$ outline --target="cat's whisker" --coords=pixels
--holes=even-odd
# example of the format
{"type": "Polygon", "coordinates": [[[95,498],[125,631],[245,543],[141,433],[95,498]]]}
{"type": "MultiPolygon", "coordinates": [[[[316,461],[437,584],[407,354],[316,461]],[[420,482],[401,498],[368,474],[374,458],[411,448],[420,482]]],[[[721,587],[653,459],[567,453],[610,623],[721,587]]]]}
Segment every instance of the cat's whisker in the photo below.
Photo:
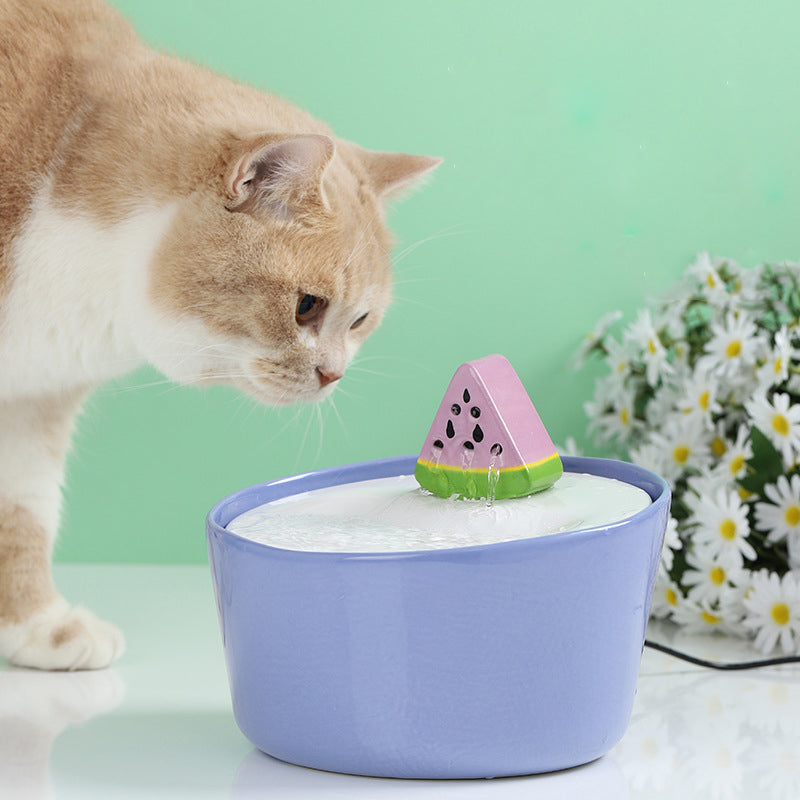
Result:
{"type": "Polygon", "coordinates": [[[377,361],[384,362],[389,362],[412,366],[417,370],[420,369],[433,375],[434,370],[430,367],[425,366],[417,360],[398,355],[383,354],[385,355],[361,356],[357,356],[351,363],[349,370],[354,368],[363,369],[364,363],[377,361]]]}
{"type": "Polygon", "coordinates": [[[436,232],[407,246],[393,256],[393,264],[395,268],[408,256],[421,246],[427,243],[443,238],[462,235],[476,232],[470,229],[462,230],[455,230],[460,226],[466,225],[466,223],[456,223],[456,224],[443,228],[436,232]]]}
{"type": "MultiPolygon", "coordinates": [[[[290,418],[275,432],[268,438],[261,443],[263,447],[270,444],[292,426],[296,424],[301,415],[303,410],[299,405],[292,408],[292,412],[290,418]]],[[[278,409],[279,413],[285,409],[278,409]]]]}
{"type": "Polygon", "coordinates": [[[353,261],[357,254],[358,254],[362,251],[357,251],[361,243],[365,238],[368,233],[370,233],[374,243],[375,237],[372,226],[373,223],[378,216],[378,211],[376,210],[369,219],[366,225],[362,229],[361,233],[358,238],[345,262],[344,267],[348,267],[353,261]]]}
{"type": "Polygon", "coordinates": [[[304,432],[300,442],[300,446],[298,448],[295,463],[295,469],[299,467],[300,460],[304,452],[310,429],[311,424],[313,417],[313,412],[309,410],[304,432]]]}
{"type": "Polygon", "coordinates": [[[348,374],[355,372],[387,378],[394,377],[391,373],[387,372],[383,372],[375,370],[356,365],[351,365],[348,369],[348,374]]]}
{"type": "Polygon", "coordinates": [[[429,311],[433,315],[437,314],[439,310],[433,306],[416,298],[397,296],[395,298],[395,303],[399,304],[403,303],[406,304],[410,304],[429,311]]]}
{"type": "Polygon", "coordinates": [[[323,407],[321,403],[315,404],[316,417],[319,429],[319,439],[314,462],[315,467],[318,464],[322,450],[324,439],[324,432],[325,428],[323,416],[323,407]]]}
{"type": "Polygon", "coordinates": [[[328,399],[328,403],[338,421],[342,431],[348,443],[350,440],[349,431],[345,424],[343,419],[336,405],[335,395],[331,395],[328,399]]]}

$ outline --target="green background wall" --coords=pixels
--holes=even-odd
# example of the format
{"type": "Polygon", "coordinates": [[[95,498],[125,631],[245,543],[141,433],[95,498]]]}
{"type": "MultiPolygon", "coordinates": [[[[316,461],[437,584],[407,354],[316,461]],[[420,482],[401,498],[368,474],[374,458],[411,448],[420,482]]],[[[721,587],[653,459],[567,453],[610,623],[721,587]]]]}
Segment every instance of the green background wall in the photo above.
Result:
{"type": "Polygon", "coordinates": [[[390,220],[402,246],[421,244],[397,264],[396,302],[329,406],[275,412],[222,389],[204,391],[170,386],[146,369],[100,389],[86,407],[69,465],[64,524],[56,555],[62,561],[204,562],[204,515],[213,503],[232,490],[293,472],[418,450],[452,371],[464,360],[502,351],[515,366],[556,441],[572,435],[585,444],[582,404],[591,394],[593,371],[574,373],[566,364],[582,338],[602,313],[619,307],[630,318],[644,299],[667,288],[701,249],[743,263],[800,258],[797,218],[800,202],[799,6],[792,2],[602,2],[331,1],[212,0],[116,0],[148,42],[289,98],[332,125],[339,135],[372,148],[427,153],[447,159],[427,187],[395,207],[390,220]]]}

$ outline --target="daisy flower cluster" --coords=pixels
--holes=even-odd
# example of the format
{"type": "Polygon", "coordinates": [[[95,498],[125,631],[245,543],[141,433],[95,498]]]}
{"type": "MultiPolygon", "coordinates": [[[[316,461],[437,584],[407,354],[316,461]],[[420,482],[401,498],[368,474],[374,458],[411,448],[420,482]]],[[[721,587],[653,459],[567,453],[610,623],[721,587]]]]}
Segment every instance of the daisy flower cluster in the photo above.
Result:
{"type": "Polygon", "coordinates": [[[578,365],[594,354],[604,359],[609,371],[597,380],[593,399],[585,404],[590,431],[605,450],[653,470],[669,481],[673,491],[671,515],[652,607],[653,615],[670,619],[691,631],[718,631],[752,638],[755,647],[766,653],[778,647],[786,654],[800,654],[800,264],[765,264],[750,270],[704,253],[688,268],[678,285],[659,301],[649,303],[618,336],[611,335],[622,315],[607,314],[586,338],[577,359],[578,365]]]}

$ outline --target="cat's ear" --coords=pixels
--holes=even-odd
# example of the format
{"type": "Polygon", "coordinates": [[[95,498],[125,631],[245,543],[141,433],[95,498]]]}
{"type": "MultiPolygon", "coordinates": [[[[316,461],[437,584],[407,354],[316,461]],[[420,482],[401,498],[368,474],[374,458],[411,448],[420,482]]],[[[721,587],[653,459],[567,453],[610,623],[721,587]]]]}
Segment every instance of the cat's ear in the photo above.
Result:
{"type": "Polygon", "coordinates": [[[359,148],[359,156],[367,171],[373,189],[379,197],[390,199],[397,198],[410,190],[442,162],[441,158],[400,153],[376,152],[359,148]]]}
{"type": "Polygon", "coordinates": [[[234,155],[225,177],[225,192],[229,210],[251,213],[263,210],[287,217],[304,206],[326,207],[322,186],[323,173],[334,154],[335,146],[332,137],[316,134],[304,134],[276,140],[274,135],[264,134],[244,143],[234,155]]]}

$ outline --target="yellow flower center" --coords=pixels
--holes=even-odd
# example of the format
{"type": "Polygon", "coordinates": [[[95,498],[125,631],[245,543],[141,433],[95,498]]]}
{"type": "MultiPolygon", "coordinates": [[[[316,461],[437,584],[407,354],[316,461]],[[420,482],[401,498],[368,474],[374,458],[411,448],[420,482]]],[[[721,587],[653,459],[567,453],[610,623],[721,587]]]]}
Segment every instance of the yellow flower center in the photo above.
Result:
{"type": "Polygon", "coordinates": [[[732,340],[727,346],[725,352],[727,358],[735,358],[739,356],[741,352],[741,342],[738,340],[732,340]]]}
{"type": "Polygon", "coordinates": [[[700,395],[699,399],[699,403],[700,407],[704,410],[708,410],[710,395],[710,391],[705,391],[700,395]]]}
{"type": "Polygon", "coordinates": [[[753,493],[747,490],[742,487],[739,487],[738,492],[740,499],[744,501],[751,497],[753,493]]]}
{"type": "Polygon", "coordinates": [[[665,598],[668,604],[672,606],[677,606],[677,596],[675,592],[672,588],[667,588],[665,592],[665,598]]]}
{"type": "Polygon", "coordinates": [[[621,408],[619,416],[620,416],[620,420],[624,426],[629,425],[629,412],[627,408],[621,408]]]}
{"type": "Polygon", "coordinates": [[[729,541],[736,539],[736,529],[737,531],[736,523],[731,519],[726,519],[720,524],[719,529],[720,533],[723,538],[729,541]]]}
{"type": "Polygon", "coordinates": [[[776,375],[780,373],[782,369],[782,361],[781,357],[777,357],[774,363],[774,372],[776,375]]]}
{"type": "Polygon", "coordinates": [[[782,414],[775,414],[772,419],[772,427],[775,432],[782,436],[788,435],[790,428],[788,420],[782,414]]]}
{"type": "Polygon", "coordinates": [[[792,505],[787,508],[785,512],[785,520],[788,525],[793,527],[798,525],[800,522],[800,508],[796,505],[792,505]]]}
{"type": "Polygon", "coordinates": [[[725,570],[721,567],[717,566],[710,571],[709,576],[711,580],[715,585],[720,586],[723,584],[726,578],[726,574],[725,570]]]}
{"type": "Polygon", "coordinates": [[[707,611],[703,611],[701,615],[703,621],[710,625],[714,625],[720,622],[720,617],[713,614],[707,611]]]}
{"type": "Polygon", "coordinates": [[[712,450],[717,457],[721,457],[727,451],[727,447],[723,439],[719,437],[715,437],[711,445],[712,450]]]}
{"type": "Polygon", "coordinates": [[[790,610],[787,604],[782,602],[774,604],[771,610],[771,617],[776,624],[783,626],[788,624],[790,620],[790,610]]]}
{"type": "Polygon", "coordinates": [[[673,452],[673,457],[676,462],[680,464],[685,464],[687,461],[691,453],[691,451],[689,447],[685,445],[678,445],[673,452]]]}
{"type": "Polygon", "coordinates": [[[707,281],[707,285],[712,289],[716,286],[716,282],[712,273],[708,273],[706,280],[707,281]]]}
{"type": "Polygon", "coordinates": [[[657,351],[657,348],[654,340],[650,339],[648,342],[648,349],[651,355],[655,355],[657,351]]]}
{"type": "Polygon", "coordinates": [[[738,474],[743,467],[745,463],[745,459],[743,455],[738,455],[731,460],[730,466],[730,470],[733,475],[738,474]]]}

